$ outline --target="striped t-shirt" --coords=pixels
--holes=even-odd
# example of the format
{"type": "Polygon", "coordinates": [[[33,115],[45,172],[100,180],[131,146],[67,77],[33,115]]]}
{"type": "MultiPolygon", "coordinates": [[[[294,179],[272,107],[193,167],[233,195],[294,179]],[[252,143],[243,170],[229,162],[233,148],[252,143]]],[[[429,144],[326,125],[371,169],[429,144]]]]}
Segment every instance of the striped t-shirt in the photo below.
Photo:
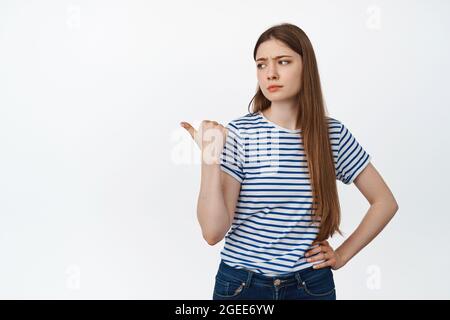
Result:
{"type": "MultiPolygon", "coordinates": [[[[310,267],[323,261],[306,262],[304,255],[306,251],[317,246],[312,244],[318,234],[320,222],[311,223],[312,205],[312,194],[307,163],[301,138],[301,130],[291,130],[281,127],[265,118],[262,112],[250,113],[229,122],[227,126],[228,132],[226,142],[220,157],[220,168],[241,183],[241,188],[232,225],[225,237],[225,243],[220,255],[222,260],[228,265],[239,269],[244,268],[271,277],[293,272],[310,267]]],[[[371,158],[347,128],[340,121],[327,116],[331,144],[336,172],[336,179],[346,184],[351,184],[357,176],[368,164],[371,158]]]]}

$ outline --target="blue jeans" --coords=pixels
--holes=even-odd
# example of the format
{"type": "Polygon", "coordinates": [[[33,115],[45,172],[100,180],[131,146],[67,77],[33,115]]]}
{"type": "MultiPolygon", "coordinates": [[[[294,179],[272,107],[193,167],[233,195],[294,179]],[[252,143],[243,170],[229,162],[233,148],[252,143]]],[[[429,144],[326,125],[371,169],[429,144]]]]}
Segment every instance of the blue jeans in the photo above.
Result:
{"type": "Polygon", "coordinates": [[[333,275],[331,267],[327,267],[318,269],[308,268],[282,276],[270,277],[245,269],[237,269],[226,264],[221,260],[218,271],[215,278],[215,283],[213,295],[213,300],[336,300],[336,293],[333,275]]]}

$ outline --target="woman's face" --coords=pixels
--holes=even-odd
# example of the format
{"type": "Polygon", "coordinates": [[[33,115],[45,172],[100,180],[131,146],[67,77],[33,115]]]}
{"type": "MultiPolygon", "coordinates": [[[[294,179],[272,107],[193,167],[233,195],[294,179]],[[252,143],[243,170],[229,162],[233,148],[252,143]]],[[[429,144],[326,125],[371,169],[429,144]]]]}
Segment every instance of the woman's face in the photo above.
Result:
{"type": "Polygon", "coordinates": [[[291,99],[297,95],[301,87],[301,78],[303,66],[302,61],[302,57],[279,40],[271,39],[261,43],[257,50],[256,59],[257,77],[259,86],[265,97],[272,102],[291,99]],[[271,85],[279,85],[283,86],[275,91],[269,91],[268,88],[271,85]]]}

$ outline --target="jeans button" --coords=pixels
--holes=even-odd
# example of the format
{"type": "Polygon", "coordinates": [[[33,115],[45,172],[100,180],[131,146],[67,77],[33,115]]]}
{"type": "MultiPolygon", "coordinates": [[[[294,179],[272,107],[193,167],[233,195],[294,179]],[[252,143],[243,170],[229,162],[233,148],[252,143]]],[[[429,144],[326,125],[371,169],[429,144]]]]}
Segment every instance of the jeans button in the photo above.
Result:
{"type": "Polygon", "coordinates": [[[278,286],[281,282],[279,279],[275,279],[274,281],[274,285],[278,286]]]}

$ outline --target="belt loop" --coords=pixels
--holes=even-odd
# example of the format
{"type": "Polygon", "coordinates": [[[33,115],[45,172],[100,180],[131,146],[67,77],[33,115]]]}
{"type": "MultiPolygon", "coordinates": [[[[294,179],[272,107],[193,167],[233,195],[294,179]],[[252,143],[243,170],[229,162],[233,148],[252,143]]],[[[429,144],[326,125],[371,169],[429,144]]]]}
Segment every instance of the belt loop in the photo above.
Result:
{"type": "Polygon", "coordinates": [[[304,286],[304,282],[300,275],[300,272],[298,271],[296,272],[295,273],[295,278],[297,279],[298,285],[299,287],[303,287],[304,286]]]}
{"type": "Polygon", "coordinates": [[[249,270],[247,271],[248,275],[247,273],[247,279],[245,283],[245,287],[249,287],[250,285],[251,280],[253,275],[253,272],[249,270]]]}

